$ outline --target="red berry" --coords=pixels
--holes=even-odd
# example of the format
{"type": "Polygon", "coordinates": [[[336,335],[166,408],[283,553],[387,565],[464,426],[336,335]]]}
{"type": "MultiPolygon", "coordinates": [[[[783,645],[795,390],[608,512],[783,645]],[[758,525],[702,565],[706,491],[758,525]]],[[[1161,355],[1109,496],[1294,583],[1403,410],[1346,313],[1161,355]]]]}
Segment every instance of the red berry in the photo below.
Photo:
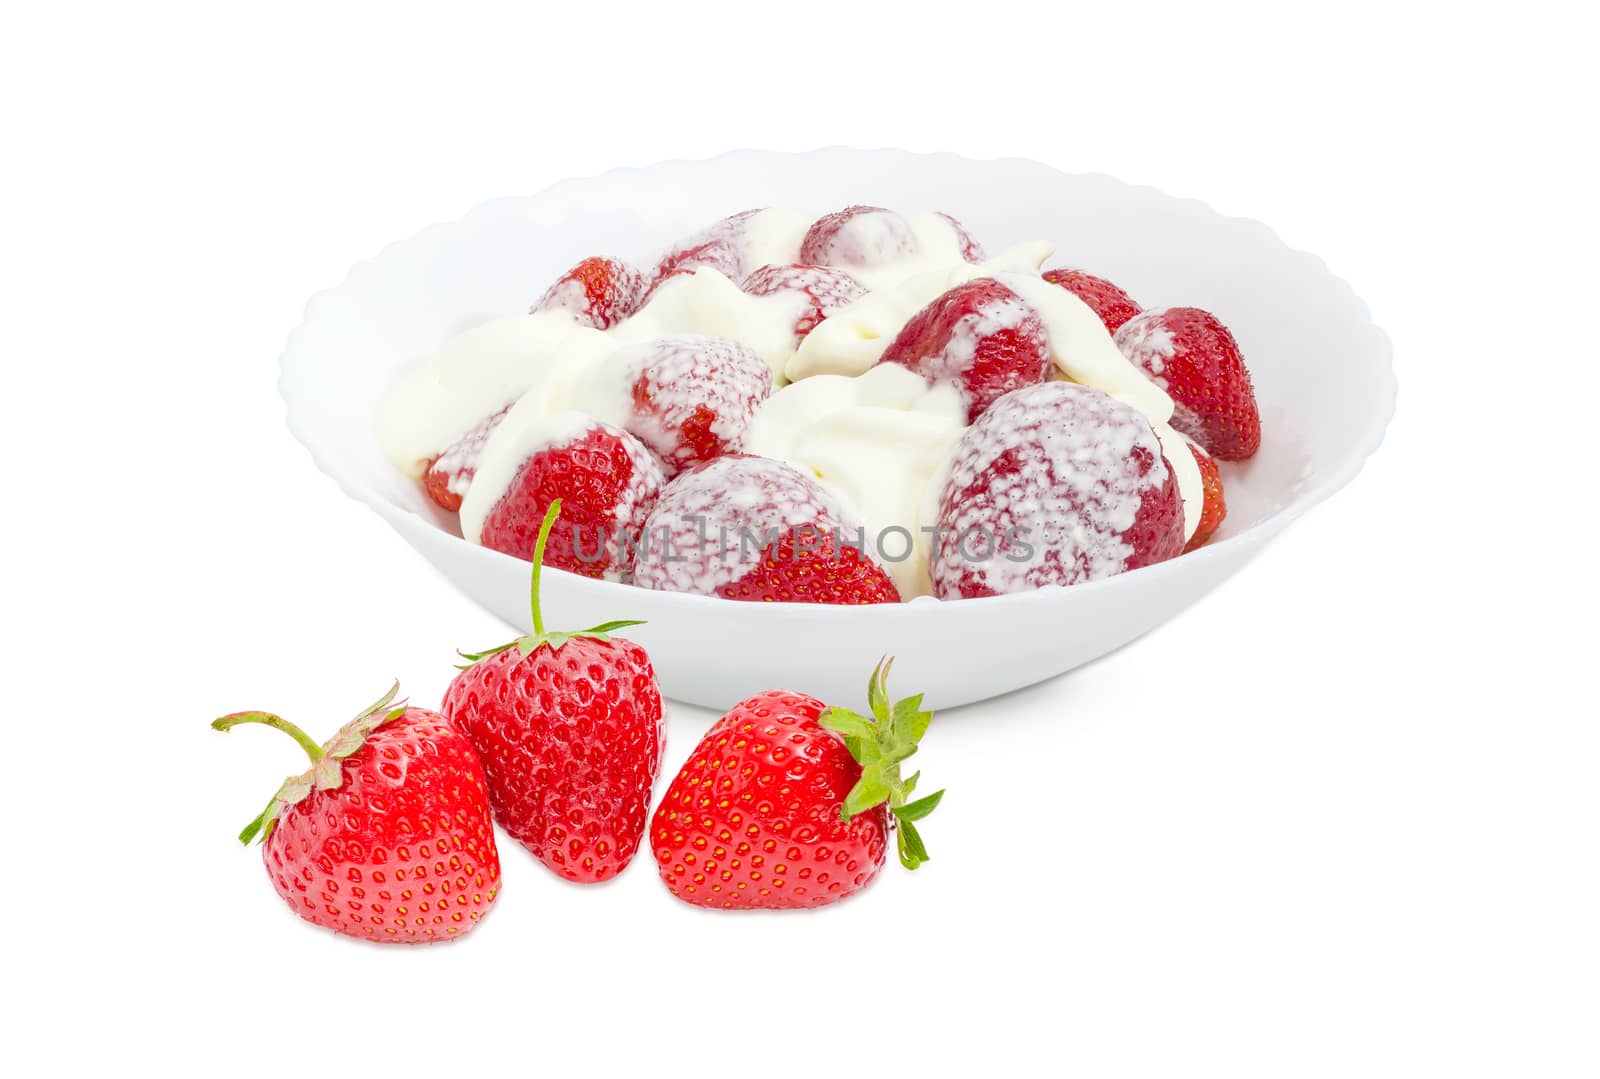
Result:
{"type": "Polygon", "coordinates": [[[856,205],[827,215],[815,221],[803,238],[799,253],[799,261],[806,265],[844,267],[874,266],[915,254],[920,246],[915,234],[904,217],[893,211],[874,206],[856,205]]]}
{"type": "Polygon", "coordinates": [[[855,549],[843,546],[833,530],[802,526],[783,534],[782,538],[763,549],[749,573],[723,586],[716,594],[734,600],[835,604],[898,603],[899,593],[883,569],[855,549]]]}
{"type": "Polygon", "coordinates": [[[512,406],[508,405],[479,423],[429,463],[424,476],[425,489],[430,499],[442,508],[452,512],[458,511],[474,477],[479,457],[490,436],[512,406]]]}
{"type": "Polygon", "coordinates": [[[561,528],[551,538],[545,564],[597,579],[625,580],[631,568],[633,542],[665,481],[660,464],[635,436],[604,423],[572,414],[544,417],[525,435],[523,461],[500,492],[473,490],[472,501],[480,504],[491,499],[482,517],[477,539],[483,546],[524,559],[532,559],[542,518],[552,503],[561,499],[566,508],[561,528]]]}
{"type": "Polygon", "coordinates": [[[884,684],[889,664],[882,663],[870,682],[870,717],[828,707],[812,696],[781,690],[764,692],[742,702],[713,724],[669,786],[652,819],[649,834],[660,873],[672,895],[694,905],[722,909],[789,909],[813,907],[841,900],[870,884],[885,862],[890,821],[897,822],[900,861],[913,870],[928,858],[915,824],[938,804],[942,791],[908,804],[917,777],[901,780],[900,763],[912,755],[932,716],[920,708],[920,695],[890,706],[884,684]]]}
{"type": "Polygon", "coordinates": [[[642,532],[634,583],[647,588],[751,600],[840,604],[897,603],[899,596],[887,573],[862,551],[868,541],[862,530],[816,482],[786,463],[761,457],[726,456],[682,472],[665,487],[642,532]]]}
{"type": "Polygon", "coordinates": [[[312,758],[312,769],[285,782],[266,811],[241,833],[243,843],[260,836],[266,869],[278,894],[305,920],[344,934],[378,942],[424,943],[451,939],[472,930],[498,896],[500,875],[484,769],[470,743],[437,712],[392,704],[398,686],[320,747],[291,723],[265,712],[237,713],[214,721],[213,728],[224,731],[242,723],[262,723],[292,734],[312,758]]]}
{"type": "Polygon", "coordinates": [[[1140,312],[1140,307],[1123,289],[1104,279],[1080,270],[1063,268],[1057,268],[1043,274],[1044,279],[1073,293],[1098,315],[1108,331],[1114,333],[1124,324],[1140,312]]]}
{"type": "Polygon", "coordinates": [[[741,284],[741,289],[750,295],[767,296],[794,292],[804,297],[805,301],[795,325],[796,342],[803,340],[817,324],[865,294],[867,290],[846,272],[830,267],[794,264],[779,266],[768,265],[754,271],[741,284]]]}
{"type": "Polygon", "coordinates": [[[558,279],[532,308],[532,312],[544,310],[564,310],[572,313],[579,323],[601,330],[606,329],[630,317],[642,303],[647,283],[641,272],[620,260],[602,257],[591,257],[582,261],[558,279]]]}
{"type": "Polygon", "coordinates": [[[1212,456],[1229,461],[1248,459],[1260,448],[1261,422],[1251,380],[1234,335],[1213,315],[1199,308],[1179,307],[1146,311],[1128,321],[1114,335],[1121,352],[1172,397],[1175,407],[1170,426],[1198,441],[1212,456]]]}
{"type": "Polygon", "coordinates": [[[761,356],[739,341],[682,334],[645,343],[631,351],[626,368],[632,409],[623,426],[659,456],[668,477],[685,467],[741,450],[759,404],[767,398],[772,388],[771,369],[761,356]]]}
{"type": "Polygon", "coordinates": [[[1203,507],[1200,521],[1194,533],[1184,548],[1184,553],[1194,550],[1208,541],[1226,516],[1226,506],[1219,468],[1214,459],[1194,441],[1185,436],[1185,441],[1196,461],[1200,471],[1204,496],[1203,507]]]}
{"type": "Polygon", "coordinates": [[[734,909],[793,908],[826,904],[858,891],[875,877],[887,858],[888,812],[881,805],[846,822],[839,815],[845,798],[862,772],[840,736],[817,725],[827,706],[812,697],[780,690],[759,694],[738,704],[712,726],[668,788],[651,822],[651,842],[663,880],[675,896],[696,905],[734,909]]]}
{"type": "Polygon", "coordinates": [[[1145,415],[1098,390],[1070,382],[1052,381],[1018,390],[1000,399],[960,438],[942,494],[930,570],[936,595],[946,599],[994,595],[1095,580],[1178,555],[1184,543],[1183,507],[1175,478],[1145,415]]]}
{"type": "Polygon", "coordinates": [[[664,742],[663,707],[652,665],[641,646],[621,638],[574,637],[557,647],[542,645],[524,656],[515,648],[495,653],[458,674],[444,697],[444,712],[476,747],[490,776],[488,789],[495,818],[510,835],[554,871],[573,881],[596,882],[612,877],[627,865],[639,846],[664,742]]]}
{"type": "Polygon", "coordinates": [[[1014,389],[1044,381],[1049,369],[1049,349],[1040,315],[1008,286],[993,278],[979,278],[948,290],[911,318],[885,349],[881,361],[905,366],[931,381],[949,383],[958,388],[968,406],[969,422],[976,419],[998,398],[1014,389]]]}
{"type": "Polygon", "coordinates": [[[653,291],[669,277],[682,273],[690,273],[703,268],[714,269],[735,282],[742,281],[750,268],[744,265],[744,239],[748,221],[761,210],[751,209],[722,219],[671,248],[659,260],[651,276],[649,290],[653,291]]]}
{"type": "Polygon", "coordinates": [[[947,222],[955,232],[963,260],[970,263],[983,262],[987,256],[981,243],[977,241],[964,224],[952,215],[939,211],[938,216],[947,222]]]}
{"type": "Polygon", "coordinates": [[[585,883],[608,880],[626,867],[643,838],[654,781],[659,768],[665,735],[661,694],[649,657],[636,643],[607,634],[634,622],[614,622],[577,632],[546,632],[539,606],[539,573],[545,546],[562,506],[557,501],[542,519],[533,559],[532,613],[534,632],[506,646],[465,656],[471,663],[453,681],[442,704],[445,715],[470,741],[483,760],[495,821],[545,865],[568,880],[585,883]]]}

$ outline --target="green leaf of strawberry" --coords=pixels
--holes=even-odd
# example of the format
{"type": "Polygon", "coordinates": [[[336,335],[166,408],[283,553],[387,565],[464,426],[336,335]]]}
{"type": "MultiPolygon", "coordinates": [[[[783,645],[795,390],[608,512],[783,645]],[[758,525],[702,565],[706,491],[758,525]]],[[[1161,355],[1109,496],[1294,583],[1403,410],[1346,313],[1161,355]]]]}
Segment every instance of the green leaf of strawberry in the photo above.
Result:
{"type": "Polygon", "coordinates": [[[937,807],[945,792],[941,790],[925,797],[891,810],[898,820],[906,822],[919,820],[927,816],[937,807]]]}
{"type": "Polygon", "coordinates": [[[238,838],[246,846],[253,840],[265,841],[282,811],[306,798],[314,790],[336,790],[343,784],[342,761],[360,749],[372,732],[405,712],[405,703],[394,704],[400,686],[395,682],[386,694],[347,723],[321,747],[296,725],[271,713],[256,711],[235,713],[213,720],[212,729],[225,732],[241,724],[261,724],[287,733],[307,754],[312,766],[305,772],[286,779],[264,810],[242,830],[238,838]]]}
{"type": "Polygon", "coordinates": [[[922,693],[890,704],[886,684],[893,660],[887,657],[876,666],[868,686],[869,717],[841,708],[831,708],[818,719],[820,725],[841,735],[853,758],[863,767],[860,779],[844,799],[840,816],[845,820],[885,803],[896,820],[898,855],[905,868],[914,869],[930,859],[914,821],[924,819],[937,807],[945,792],[941,790],[908,803],[921,772],[902,780],[899,765],[914,754],[932,719],[932,713],[922,710],[922,693]]]}

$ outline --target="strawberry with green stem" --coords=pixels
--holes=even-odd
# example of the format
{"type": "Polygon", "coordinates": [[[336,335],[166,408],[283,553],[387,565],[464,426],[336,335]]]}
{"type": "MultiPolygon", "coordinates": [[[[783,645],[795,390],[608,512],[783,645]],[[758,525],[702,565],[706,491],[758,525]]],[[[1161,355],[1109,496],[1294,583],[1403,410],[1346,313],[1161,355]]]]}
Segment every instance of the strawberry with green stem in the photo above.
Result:
{"type": "Polygon", "coordinates": [[[492,829],[485,776],[475,751],[438,713],[396,702],[397,684],[321,746],[292,722],[267,712],[240,712],[214,720],[212,727],[222,732],[244,724],[261,724],[288,734],[310,758],[309,770],[285,780],[269,804],[238,836],[243,844],[260,841],[268,874],[280,896],[304,919],[341,933],[382,942],[423,943],[460,937],[477,923],[498,895],[500,867],[492,829]]]}
{"type": "Polygon", "coordinates": [[[914,870],[929,858],[915,824],[938,806],[943,790],[909,802],[920,776],[900,777],[901,764],[912,755],[931,720],[919,694],[891,706],[885,686],[891,662],[882,660],[869,681],[869,716],[830,707],[807,695],[780,690],[758,694],[738,704],[712,726],[671,783],[651,822],[651,842],[661,875],[671,893],[690,904],[720,909],[797,909],[829,904],[859,891],[876,878],[885,861],[891,819],[897,823],[901,864],[914,870]]]}
{"type": "Polygon", "coordinates": [[[530,590],[533,632],[495,649],[461,655],[468,661],[446,692],[442,711],[470,741],[483,759],[495,821],[549,868],[571,881],[589,883],[609,880],[629,863],[643,835],[665,738],[662,697],[648,654],[637,644],[610,632],[641,622],[616,620],[579,631],[546,630],[539,597],[544,551],[562,502],[554,499],[545,512],[533,553],[530,590]]]}

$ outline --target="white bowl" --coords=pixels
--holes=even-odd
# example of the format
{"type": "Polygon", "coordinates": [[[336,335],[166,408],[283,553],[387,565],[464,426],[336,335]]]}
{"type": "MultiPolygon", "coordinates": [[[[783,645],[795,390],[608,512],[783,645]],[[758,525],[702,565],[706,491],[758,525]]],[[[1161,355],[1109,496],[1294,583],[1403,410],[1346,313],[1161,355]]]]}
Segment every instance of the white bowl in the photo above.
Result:
{"type": "Polygon", "coordinates": [[[528,630],[526,563],[462,540],[454,522],[384,459],[372,430],[375,403],[397,374],[456,333],[492,316],[524,311],[554,276],[588,254],[643,258],[712,220],[752,206],[788,204],[823,212],[852,203],[948,210],[994,250],[1028,238],[1055,242],[1055,264],[1082,267],[1119,283],[1146,306],[1194,305],[1213,311],[1235,332],[1251,369],[1263,419],[1263,446],[1254,460],[1224,469],[1229,516],[1216,538],[1196,553],[1094,583],[993,598],[856,607],[748,603],[646,590],[553,571],[544,575],[547,624],[571,628],[623,616],[649,620],[627,633],[648,648],[668,696],[720,709],[756,691],[785,686],[837,702],[858,703],[872,666],[882,653],[896,656],[896,683],[922,689],[934,709],[976,701],[1049,678],[1110,652],[1168,619],[1230,576],[1294,519],[1350,481],[1382,440],[1396,398],[1389,343],[1354,292],[1315,256],[1286,248],[1267,227],[1102,175],[1069,175],[1027,160],[975,161],[951,155],[836,148],[801,154],[738,152],[703,161],[678,161],[565,181],[534,197],[492,200],[452,224],[436,225],[354,267],[345,283],[312,299],[282,358],[281,386],[291,428],[324,472],[382,516],[465,593],[509,623],[528,630]]]}

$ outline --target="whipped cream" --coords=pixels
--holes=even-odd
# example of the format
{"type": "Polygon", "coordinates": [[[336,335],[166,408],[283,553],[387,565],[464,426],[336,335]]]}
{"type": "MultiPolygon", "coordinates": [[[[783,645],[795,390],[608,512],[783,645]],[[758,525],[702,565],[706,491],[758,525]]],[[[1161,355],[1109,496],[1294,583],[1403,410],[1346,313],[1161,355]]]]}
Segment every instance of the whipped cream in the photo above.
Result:
{"type": "MultiPolygon", "coordinates": [[[[623,427],[630,407],[627,374],[633,345],[681,333],[731,338],[753,349],[771,367],[778,388],[759,410],[745,450],[789,462],[814,476],[865,523],[870,542],[886,529],[906,529],[916,546],[898,562],[899,538],[885,537],[880,559],[905,598],[929,593],[927,535],[941,484],[966,414],[954,387],[933,387],[909,370],[877,361],[910,318],[948,289],[978,277],[995,277],[1040,313],[1056,376],[1091,386],[1134,406],[1147,417],[1174,471],[1184,503],[1186,538],[1198,527],[1204,498],[1199,469],[1181,437],[1168,425],[1174,406],[1165,392],[1125,358],[1093,311],[1072,293],[1042,280],[1040,268],[1054,249],[1043,241],[1020,243],[983,262],[966,262],[961,237],[952,222],[937,213],[907,213],[891,228],[892,215],[868,213],[845,223],[851,247],[885,259],[841,268],[870,291],[817,324],[797,347],[793,328],[809,302],[797,292],[752,297],[716,269],[702,269],[665,280],[637,313],[604,331],[580,324],[564,309],[494,319],[451,340],[396,383],[380,403],[376,422],[380,445],[396,467],[413,477],[487,417],[510,408],[487,442],[462,508],[463,533],[481,528],[483,516],[511,480],[527,445],[548,443],[552,414],[574,412],[623,427]]],[[[740,265],[748,268],[795,263],[813,216],[790,209],[766,209],[750,215],[739,232],[740,265]]]]}
{"type": "Polygon", "coordinates": [[[871,291],[818,324],[804,340],[784,370],[789,381],[798,381],[819,374],[858,376],[874,366],[901,329],[918,312],[947,290],[974,279],[1011,271],[1039,276],[1039,268],[1054,250],[1044,241],[1019,244],[982,263],[967,263],[957,256],[954,262],[937,267],[915,269],[895,284],[871,291]]]}
{"type": "Polygon", "coordinates": [[[716,270],[704,269],[666,280],[638,313],[604,331],[577,323],[567,311],[548,310],[496,319],[452,339],[419,367],[402,377],[380,402],[377,424],[379,442],[392,463],[407,474],[419,477],[429,462],[488,416],[532,394],[545,411],[575,409],[620,426],[628,408],[619,349],[670,335],[691,334],[735,339],[756,351],[778,376],[795,348],[793,328],[808,302],[797,292],[752,297],[716,270]]]}
{"type": "Polygon", "coordinates": [[[885,364],[856,377],[819,375],[777,390],[758,410],[746,447],[750,453],[782,460],[809,474],[848,509],[865,530],[864,548],[875,556],[905,600],[932,593],[927,563],[933,520],[930,511],[957,441],[966,427],[966,406],[953,385],[930,385],[923,377],[899,365],[885,364]]]}

